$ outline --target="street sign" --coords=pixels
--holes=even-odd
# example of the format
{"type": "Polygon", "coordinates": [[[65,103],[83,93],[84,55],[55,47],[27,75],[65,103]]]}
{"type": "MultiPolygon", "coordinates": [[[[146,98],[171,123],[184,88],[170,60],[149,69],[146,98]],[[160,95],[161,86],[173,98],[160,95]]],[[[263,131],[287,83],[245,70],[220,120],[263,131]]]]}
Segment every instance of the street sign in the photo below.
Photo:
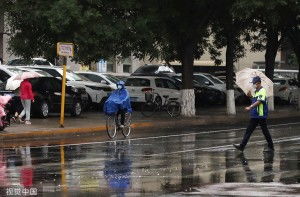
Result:
{"type": "Polygon", "coordinates": [[[66,78],[66,71],[67,57],[73,57],[74,55],[74,47],[73,43],[68,43],[58,42],[57,45],[57,55],[62,56],[63,58],[63,70],[62,87],[61,104],[60,122],[60,126],[63,127],[64,127],[64,123],[65,107],[65,96],[66,78]]]}
{"type": "Polygon", "coordinates": [[[74,48],[73,43],[68,43],[58,42],[57,45],[57,55],[62,56],[69,57],[73,57],[74,55],[74,48]]]}

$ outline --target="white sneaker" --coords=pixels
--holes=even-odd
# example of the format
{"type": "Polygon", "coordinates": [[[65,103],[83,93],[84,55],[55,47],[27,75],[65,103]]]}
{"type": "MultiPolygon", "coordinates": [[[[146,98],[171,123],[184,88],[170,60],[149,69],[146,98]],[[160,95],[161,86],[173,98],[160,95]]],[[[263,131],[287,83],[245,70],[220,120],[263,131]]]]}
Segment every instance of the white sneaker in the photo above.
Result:
{"type": "Polygon", "coordinates": [[[31,125],[31,122],[29,121],[25,121],[26,126],[27,125],[31,125]]]}
{"type": "Polygon", "coordinates": [[[119,126],[121,130],[122,129],[124,128],[124,125],[121,125],[119,126]]]}

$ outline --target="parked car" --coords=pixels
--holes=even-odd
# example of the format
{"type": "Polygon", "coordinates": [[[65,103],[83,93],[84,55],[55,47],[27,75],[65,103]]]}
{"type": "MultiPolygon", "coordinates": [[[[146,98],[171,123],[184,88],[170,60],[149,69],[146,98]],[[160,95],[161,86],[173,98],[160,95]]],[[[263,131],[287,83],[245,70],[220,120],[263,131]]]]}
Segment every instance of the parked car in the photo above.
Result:
{"type": "Polygon", "coordinates": [[[119,80],[120,82],[120,79],[119,79],[114,76],[110,74],[105,73],[101,73],[89,71],[77,71],[75,73],[88,79],[94,82],[105,84],[109,86],[113,89],[116,89],[117,87],[116,85],[119,80]]]}
{"type": "MultiPolygon", "coordinates": [[[[32,114],[39,117],[46,118],[48,117],[49,113],[56,112],[60,112],[61,102],[61,88],[62,88],[61,84],[61,80],[53,77],[40,77],[36,78],[32,78],[28,80],[31,82],[35,101],[32,105],[32,114]]],[[[78,116],[81,114],[82,110],[87,103],[88,99],[88,96],[84,88],[76,88],[67,84],[66,88],[65,105],[65,111],[73,116],[78,116]]],[[[15,91],[10,94],[15,94],[15,97],[19,97],[18,96],[15,91]]]]}
{"type": "MultiPolygon", "coordinates": [[[[226,97],[227,92],[226,87],[226,83],[217,77],[208,73],[194,73],[194,79],[202,85],[205,85],[218,90],[222,91],[225,95],[226,97]]],[[[234,86],[234,95],[236,103],[241,104],[245,104],[249,102],[249,98],[245,95],[241,89],[235,85],[234,86]]]]}
{"type": "Polygon", "coordinates": [[[143,76],[160,75],[170,75],[175,74],[175,72],[173,68],[165,65],[147,65],[146,63],[146,65],[139,67],[136,71],[131,74],[131,76],[143,76]]]}
{"type": "MultiPolygon", "coordinates": [[[[198,81],[194,80],[193,80],[193,85],[195,92],[195,102],[196,106],[204,105],[223,104],[226,102],[226,94],[222,91],[214,88],[199,84],[198,81]]],[[[176,75],[170,78],[174,79],[176,84],[180,89],[183,87],[182,79],[181,75],[176,75]]]]}
{"type": "Polygon", "coordinates": [[[298,82],[296,79],[289,78],[283,77],[281,78],[275,78],[273,79],[274,87],[274,95],[275,99],[278,99],[282,101],[290,103],[294,103],[297,102],[298,98],[298,93],[297,95],[298,86],[297,88],[298,82]]]}
{"type": "Polygon", "coordinates": [[[3,90],[15,90],[20,87],[21,80],[13,80],[13,78],[14,76],[23,72],[27,72],[32,71],[36,72],[41,76],[49,76],[49,74],[39,70],[32,69],[26,70],[28,69],[23,69],[18,67],[14,67],[0,66],[0,83],[5,83],[5,86],[2,86],[3,90]]]}
{"type": "Polygon", "coordinates": [[[119,80],[121,80],[125,82],[126,82],[126,81],[130,75],[129,73],[115,73],[109,72],[111,73],[106,73],[113,76],[119,80]]]}
{"type": "Polygon", "coordinates": [[[210,74],[206,73],[195,73],[193,74],[194,80],[196,80],[200,85],[204,85],[212,87],[221,91],[225,93],[226,93],[226,84],[222,81],[216,77],[210,74]]]}
{"type": "Polygon", "coordinates": [[[26,59],[18,58],[16,59],[15,59],[8,61],[7,65],[10,66],[49,66],[53,67],[54,65],[50,62],[47,60],[43,58],[36,58],[26,59]]]}
{"type": "MultiPolygon", "coordinates": [[[[107,98],[109,93],[113,90],[112,89],[109,85],[93,82],[86,78],[78,75],[72,71],[68,70],[66,76],[67,84],[72,86],[85,88],[87,93],[89,96],[89,104],[95,103],[96,104],[103,104],[107,98]]],[[[63,75],[63,71],[62,68],[58,67],[35,67],[33,68],[38,69],[44,71],[48,73],[54,77],[61,79],[63,75]]]]}
{"type": "Polygon", "coordinates": [[[146,102],[145,101],[145,92],[148,91],[153,91],[159,95],[155,98],[157,102],[162,103],[163,100],[162,100],[164,96],[169,96],[169,98],[174,99],[180,100],[181,95],[179,87],[175,85],[175,83],[170,79],[165,77],[149,76],[130,76],[125,83],[125,85],[130,95],[131,101],[131,102],[136,103],[146,102]]]}

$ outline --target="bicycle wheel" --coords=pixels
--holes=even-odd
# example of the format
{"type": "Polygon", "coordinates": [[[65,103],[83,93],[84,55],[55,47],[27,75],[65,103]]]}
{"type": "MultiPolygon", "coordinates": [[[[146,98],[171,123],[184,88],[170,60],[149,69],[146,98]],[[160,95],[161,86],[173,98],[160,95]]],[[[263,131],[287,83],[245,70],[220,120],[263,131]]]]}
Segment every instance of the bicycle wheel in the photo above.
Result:
{"type": "Polygon", "coordinates": [[[172,117],[178,117],[181,113],[181,106],[179,102],[175,101],[172,101],[168,103],[167,106],[167,110],[168,114],[172,117]]]}
{"type": "Polygon", "coordinates": [[[156,107],[156,104],[153,102],[145,102],[147,103],[143,103],[141,107],[141,112],[145,117],[149,117],[153,115],[155,113],[157,105],[156,107]]]}
{"type": "Polygon", "coordinates": [[[131,113],[126,113],[125,115],[124,128],[122,130],[122,134],[123,134],[125,138],[129,136],[131,131],[131,113]]]}
{"type": "Polygon", "coordinates": [[[109,138],[113,139],[116,135],[117,131],[116,119],[115,121],[116,116],[114,115],[110,115],[112,116],[108,116],[106,122],[106,130],[109,137],[109,138]]]}

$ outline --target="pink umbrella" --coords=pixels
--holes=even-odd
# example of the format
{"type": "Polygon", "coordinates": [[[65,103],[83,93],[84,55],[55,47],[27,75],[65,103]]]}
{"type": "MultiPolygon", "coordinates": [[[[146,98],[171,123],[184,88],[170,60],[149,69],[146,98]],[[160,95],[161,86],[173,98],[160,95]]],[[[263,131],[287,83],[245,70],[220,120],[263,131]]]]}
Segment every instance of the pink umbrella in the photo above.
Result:
{"type": "Polygon", "coordinates": [[[30,78],[40,77],[41,75],[36,72],[32,71],[28,72],[24,72],[17,74],[14,78],[14,80],[22,80],[30,78]]]}
{"type": "MultiPolygon", "coordinates": [[[[6,115],[4,108],[4,107],[8,102],[11,98],[11,96],[0,96],[0,118],[1,118],[6,115]]],[[[1,126],[2,126],[2,122],[1,120],[0,122],[1,122],[0,125],[1,126]]]]}
{"type": "Polygon", "coordinates": [[[8,95],[4,96],[0,96],[0,104],[2,105],[6,105],[8,102],[12,97],[8,95]]]}

